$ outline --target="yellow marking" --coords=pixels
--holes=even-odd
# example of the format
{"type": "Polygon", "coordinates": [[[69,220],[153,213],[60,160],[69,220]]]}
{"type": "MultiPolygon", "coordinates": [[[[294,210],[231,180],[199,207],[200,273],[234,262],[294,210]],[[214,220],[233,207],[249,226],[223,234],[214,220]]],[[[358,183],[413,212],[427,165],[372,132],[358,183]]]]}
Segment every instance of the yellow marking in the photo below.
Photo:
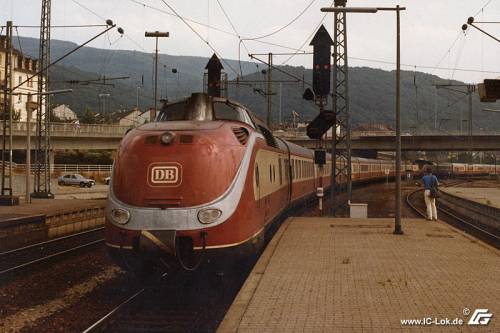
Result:
{"type": "Polygon", "coordinates": [[[106,246],[108,246],[113,248],[124,249],[131,250],[134,248],[131,246],[123,246],[112,244],[106,242],[106,246]]]}
{"type": "MultiPolygon", "coordinates": [[[[262,227],[262,228],[255,233],[255,234],[248,238],[240,242],[229,244],[214,246],[206,246],[205,249],[214,249],[232,247],[237,246],[242,244],[259,235],[265,228],[266,227],[262,227]]],[[[204,249],[201,247],[195,246],[197,247],[193,247],[193,249],[198,250],[204,249]]]]}

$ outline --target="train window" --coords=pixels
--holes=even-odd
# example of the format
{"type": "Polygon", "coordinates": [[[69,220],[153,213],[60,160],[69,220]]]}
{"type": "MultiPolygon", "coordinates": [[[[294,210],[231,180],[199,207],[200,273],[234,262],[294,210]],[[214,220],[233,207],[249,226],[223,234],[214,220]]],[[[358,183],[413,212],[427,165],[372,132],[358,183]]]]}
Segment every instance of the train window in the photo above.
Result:
{"type": "Polygon", "coordinates": [[[162,108],[157,118],[157,121],[172,121],[187,120],[186,117],[186,113],[187,101],[168,105],[167,106],[162,108]]]}
{"type": "Polygon", "coordinates": [[[164,105],[155,120],[160,122],[169,121],[196,120],[201,121],[209,121],[214,119],[223,120],[230,120],[242,122],[254,128],[255,127],[250,117],[245,109],[237,105],[226,102],[215,102],[212,104],[211,99],[207,99],[203,94],[196,94],[182,101],[170,104],[164,105]]]}
{"type": "Polygon", "coordinates": [[[230,120],[243,122],[253,127],[253,123],[245,110],[235,105],[229,103],[219,102],[214,103],[214,107],[215,119],[220,120],[230,120]]]}
{"type": "Polygon", "coordinates": [[[281,186],[282,184],[282,162],[281,158],[277,161],[279,161],[279,182],[281,186]]]}
{"type": "Polygon", "coordinates": [[[259,184],[259,169],[258,165],[256,165],[255,170],[255,179],[256,185],[257,187],[261,186],[259,184]]]}

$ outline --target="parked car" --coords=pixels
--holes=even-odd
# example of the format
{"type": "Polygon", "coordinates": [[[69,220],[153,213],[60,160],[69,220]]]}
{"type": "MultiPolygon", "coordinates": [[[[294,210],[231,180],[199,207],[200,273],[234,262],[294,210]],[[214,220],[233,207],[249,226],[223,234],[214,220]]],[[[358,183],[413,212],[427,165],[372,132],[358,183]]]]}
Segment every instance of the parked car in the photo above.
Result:
{"type": "Polygon", "coordinates": [[[58,178],[58,184],[61,185],[78,185],[81,187],[89,187],[89,188],[95,185],[95,181],[91,179],[86,178],[79,174],[68,174],[58,178]]]}
{"type": "Polygon", "coordinates": [[[110,181],[111,176],[110,178],[109,176],[104,179],[104,183],[107,185],[109,185],[110,181]]]}

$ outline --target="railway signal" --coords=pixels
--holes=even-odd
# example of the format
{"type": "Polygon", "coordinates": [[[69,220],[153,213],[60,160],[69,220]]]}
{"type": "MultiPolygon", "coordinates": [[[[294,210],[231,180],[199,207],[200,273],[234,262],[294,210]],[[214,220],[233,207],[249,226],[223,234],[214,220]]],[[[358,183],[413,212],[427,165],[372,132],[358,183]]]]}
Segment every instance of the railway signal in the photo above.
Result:
{"type": "Polygon", "coordinates": [[[334,43],[325,27],[322,24],[309,44],[313,46],[313,89],[314,93],[308,88],[304,93],[303,98],[307,100],[311,100],[315,99],[319,103],[320,111],[319,115],[307,126],[307,135],[312,139],[321,139],[331,126],[335,126],[335,116],[333,111],[324,111],[323,108],[331,87],[330,77],[331,75],[331,47],[334,43]]]}
{"type": "Polygon", "coordinates": [[[331,46],[333,45],[333,41],[325,27],[322,24],[309,44],[313,46],[313,89],[317,98],[322,99],[326,98],[330,91],[331,61],[331,46]]]}
{"type": "Polygon", "coordinates": [[[221,97],[221,77],[222,69],[224,68],[216,54],[214,53],[207,64],[205,68],[207,71],[207,91],[208,95],[216,97],[221,97]]]}

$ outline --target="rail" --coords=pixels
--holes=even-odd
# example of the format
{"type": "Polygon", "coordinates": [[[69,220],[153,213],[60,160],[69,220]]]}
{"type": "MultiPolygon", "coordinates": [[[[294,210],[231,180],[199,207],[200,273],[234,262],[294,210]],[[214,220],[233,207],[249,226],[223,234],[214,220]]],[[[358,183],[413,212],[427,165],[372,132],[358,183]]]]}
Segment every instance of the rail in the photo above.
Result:
{"type": "MultiPolygon", "coordinates": [[[[437,202],[437,209],[449,218],[443,220],[443,221],[477,237],[497,248],[500,248],[500,237],[497,235],[487,230],[483,227],[473,220],[468,220],[468,218],[457,215],[454,211],[444,207],[437,202]]],[[[406,203],[411,209],[424,218],[427,217],[426,213],[417,207],[413,202],[416,195],[423,192],[423,189],[418,189],[411,192],[406,196],[406,203]]],[[[456,183],[448,184],[448,186],[455,186],[464,182],[458,182],[456,183]]]]}
{"type": "Polygon", "coordinates": [[[57,257],[60,257],[95,245],[104,243],[104,239],[102,235],[104,227],[89,230],[39,243],[18,248],[0,253],[3,260],[0,266],[0,278],[10,273],[21,270],[39,263],[46,262],[57,257]]]}

